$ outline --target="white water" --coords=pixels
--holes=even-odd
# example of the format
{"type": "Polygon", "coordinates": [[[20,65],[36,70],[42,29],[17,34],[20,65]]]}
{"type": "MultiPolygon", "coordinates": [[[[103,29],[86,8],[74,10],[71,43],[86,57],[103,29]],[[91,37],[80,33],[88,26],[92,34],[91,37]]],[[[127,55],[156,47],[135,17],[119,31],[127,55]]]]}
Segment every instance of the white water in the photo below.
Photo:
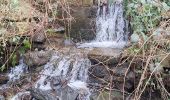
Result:
{"type": "MultiPolygon", "coordinates": [[[[40,89],[43,90],[50,90],[54,87],[51,86],[51,81],[49,81],[47,80],[53,77],[54,78],[60,77],[62,79],[67,80],[67,85],[78,92],[81,90],[83,90],[87,92],[85,93],[89,93],[89,89],[87,87],[86,82],[88,79],[88,68],[90,67],[90,63],[89,59],[85,57],[81,54],[74,54],[64,55],[58,53],[54,54],[50,61],[45,65],[43,70],[40,73],[41,75],[38,81],[36,82],[35,87],[40,89]],[[46,83],[46,84],[43,83],[47,82],[46,83]]],[[[85,100],[89,100],[89,96],[87,96],[85,100]]],[[[60,85],[62,85],[61,83],[60,85]]]]}
{"type": "Polygon", "coordinates": [[[27,91],[25,92],[20,92],[18,93],[13,97],[9,100],[23,100],[21,99],[23,95],[29,95],[31,93],[27,91]]]}
{"type": "Polygon", "coordinates": [[[119,48],[124,48],[122,47],[126,46],[127,40],[127,32],[125,32],[126,25],[125,24],[125,20],[123,16],[123,7],[122,0],[121,1],[117,1],[113,3],[106,5],[99,4],[98,11],[97,10],[96,27],[96,36],[95,40],[92,41],[88,43],[78,44],[79,49],[80,48],[89,47],[102,47],[119,48]]]}
{"type": "Polygon", "coordinates": [[[11,69],[10,73],[8,75],[10,83],[11,82],[16,81],[14,80],[19,80],[21,76],[25,71],[26,73],[28,68],[26,64],[24,64],[23,59],[20,59],[19,63],[20,64],[12,68],[11,69]]]}

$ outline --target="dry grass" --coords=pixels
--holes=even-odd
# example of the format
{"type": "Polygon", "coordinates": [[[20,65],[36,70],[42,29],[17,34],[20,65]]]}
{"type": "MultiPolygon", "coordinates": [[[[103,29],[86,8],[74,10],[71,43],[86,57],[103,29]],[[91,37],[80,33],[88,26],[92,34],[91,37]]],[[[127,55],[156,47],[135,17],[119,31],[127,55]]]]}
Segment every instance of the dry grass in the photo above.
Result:
{"type": "Polygon", "coordinates": [[[0,3],[0,40],[1,48],[5,49],[1,51],[0,52],[2,52],[2,55],[0,55],[4,64],[2,66],[4,67],[10,60],[15,52],[17,52],[17,48],[19,48],[21,44],[20,41],[17,41],[16,45],[13,50],[9,50],[9,41],[14,40],[16,40],[16,37],[20,39],[24,36],[28,37],[28,39],[32,39],[30,38],[34,36],[34,30],[42,29],[45,31],[47,28],[48,30],[48,24],[49,26],[51,20],[55,22],[55,24],[58,24],[59,21],[64,23],[64,27],[68,27],[68,31],[69,33],[72,18],[70,14],[70,9],[69,4],[70,3],[65,0],[11,0],[1,0],[0,3]]]}

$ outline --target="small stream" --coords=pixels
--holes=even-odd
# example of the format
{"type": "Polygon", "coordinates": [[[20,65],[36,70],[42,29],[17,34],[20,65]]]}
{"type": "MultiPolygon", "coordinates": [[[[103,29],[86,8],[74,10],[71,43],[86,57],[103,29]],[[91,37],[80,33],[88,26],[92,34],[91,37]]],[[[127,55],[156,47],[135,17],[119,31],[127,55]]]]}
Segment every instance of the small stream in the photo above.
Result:
{"type": "MultiPolygon", "coordinates": [[[[77,53],[63,54],[59,52],[55,52],[50,59],[43,67],[41,71],[39,72],[37,80],[33,83],[31,87],[34,88],[29,91],[25,91],[17,93],[17,94],[10,99],[11,100],[23,100],[21,99],[23,95],[34,95],[34,97],[39,98],[44,98],[41,100],[90,100],[90,90],[88,87],[88,69],[90,68],[91,64],[90,60],[88,59],[87,55],[81,53],[77,53]]],[[[101,2],[98,7],[98,9],[96,21],[96,27],[97,25],[96,32],[96,39],[88,43],[78,44],[78,48],[94,47],[115,48],[122,48],[126,46],[127,42],[127,38],[128,34],[124,31],[127,26],[125,24],[125,20],[123,16],[123,7],[122,2],[116,2],[109,4],[105,4],[101,2]]],[[[8,76],[9,76],[9,82],[15,82],[15,81],[20,79],[22,75],[22,74],[29,73],[27,65],[23,63],[23,59],[21,59],[19,65],[14,68],[12,68],[8,76]]]]}
{"type": "Polygon", "coordinates": [[[99,2],[97,13],[96,24],[96,36],[95,40],[92,41],[87,43],[79,44],[78,45],[79,48],[99,47],[110,48],[122,48],[126,46],[128,38],[128,33],[126,29],[128,27],[125,22],[125,19],[123,15],[123,5],[121,0],[117,0],[119,1],[109,4],[108,4],[104,2],[99,2]]]}
{"type": "MultiPolygon", "coordinates": [[[[71,91],[75,91],[78,95],[75,99],[84,100],[89,100],[90,92],[90,91],[87,86],[88,76],[88,70],[91,65],[91,64],[88,58],[82,54],[81,53],[65,55],[61,54],[62,53],[55,52],[48,63],[44,65],[44,67],[41,72],[39,72],[38,80],[36,81],[32,87],[33,87],[40,90],[45,91],[48,93],[50,91],[56,91],[54,98],[59,98],[53,100],[71,100],[68,98],[75,98],[70,96],[70,95],[65,93],[65,91],[63,91],[65,88],[66,87],[70,89],[71,91]]],[[[20,76],[25,73],[24,71],[27,67],[23,62],[21,63],[13,69],[11,69],[11,73],[9,73],[10,81],[14,81],[20,79],[20,76]]],[[[20,100],[21,96],[24,95],[31,93],[27,91],[25,92],[21,92],[15,95],[11,100],[20,100]]]]}

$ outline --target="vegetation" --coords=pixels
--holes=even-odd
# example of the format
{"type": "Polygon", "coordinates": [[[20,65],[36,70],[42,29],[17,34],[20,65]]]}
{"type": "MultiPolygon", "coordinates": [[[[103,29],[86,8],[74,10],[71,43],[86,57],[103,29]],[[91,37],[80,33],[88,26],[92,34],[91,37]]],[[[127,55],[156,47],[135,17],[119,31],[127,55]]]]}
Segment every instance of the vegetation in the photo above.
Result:
{"type": "Polygon", "coordinates": [[[124,52],[128,51],[127,52],[127,55],[131,55],[132,56],[127,59],[129,59],[131,63],[130,62],[129,68],[131,66],[133,62],[136,62],[136,58],[142,59],[141,68],[135,68],[136,72],[140,74],[141,75],[139,83],[136,89],[133,94],[134,95],[134,99],[137,100],[141,98],[141,96],[145,90],[149,87],[154,88],[155,84],[158,87],[154,90],[160,90],[162,98],[165,100],[168,100],[170,95],[169,94],[165,88],[165,83],[163,82],[165,74],[163,70],[163,68],[165,68],[169,66],[169,53],[170,47],[169,34],[170,28],[169,24],[170,20],[169,21],[170,15],[170,1],[166,0],[128,0],[125,2],[126,18],[130,20],[130,24],[133,30],[133,33],[131,37],[131,41],[135,43],[124,52]],[[145,75],[149,72],[151,74],[147,75],[145,75]],[[156,80],[156,82],[154,81],[152,80],[156,80]]]}
{"type": "MultiPolygon", "coordinates": [[[[48,32],[48,30],[52,30],[53,31],[52,27],[56,27],[52,25],[57,25],[59,21],[65,24],[65,26],[69,26],[67,19],[65,21],[66,16],[69,20],[70,15],[68,10],[69,10],[67,2],[66,2],[62,0],[49,0],[45,1],[37,0],[0,0],[0,45],[0,67],[1,71],[2,71],[10,66],[14,66],[19,63],[18,62],[18,56],[22,55],[25,51],[32,49],[32,38],[35,34],[35,30],[39,29],[40,28],[45,31],[48,32]],[[59,9],[63,9],[62,12],[59,12],[59,9]]],[[[41,33],[40,35],[37,36],[41,36],[41,33]]]]}

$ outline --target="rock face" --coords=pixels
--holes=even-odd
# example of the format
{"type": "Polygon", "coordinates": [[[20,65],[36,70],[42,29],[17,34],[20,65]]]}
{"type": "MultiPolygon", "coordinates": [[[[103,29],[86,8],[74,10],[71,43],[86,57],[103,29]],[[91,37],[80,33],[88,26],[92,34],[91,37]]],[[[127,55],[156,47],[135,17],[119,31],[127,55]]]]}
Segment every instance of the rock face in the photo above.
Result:
{"type": "Polygon", "coordinates": [[[24,62],[29,66],[39,66],[43,65],[47,63],[51,57],[52,51],[36,51],[32,52],[29,52],[24,55],[24,62]]]}
{"type": "Polygon", "coordinates": [[[74,7],[71,9],[75,10],[70,14],[75,18],[75,21],[72,21],[72,26],[70,32],[71,37],[74,38],[74,41],[79,42],[85,40],[93,40],[95,37],[95,19],[96,11],[97,11],[96,7],[74,7]]]}

